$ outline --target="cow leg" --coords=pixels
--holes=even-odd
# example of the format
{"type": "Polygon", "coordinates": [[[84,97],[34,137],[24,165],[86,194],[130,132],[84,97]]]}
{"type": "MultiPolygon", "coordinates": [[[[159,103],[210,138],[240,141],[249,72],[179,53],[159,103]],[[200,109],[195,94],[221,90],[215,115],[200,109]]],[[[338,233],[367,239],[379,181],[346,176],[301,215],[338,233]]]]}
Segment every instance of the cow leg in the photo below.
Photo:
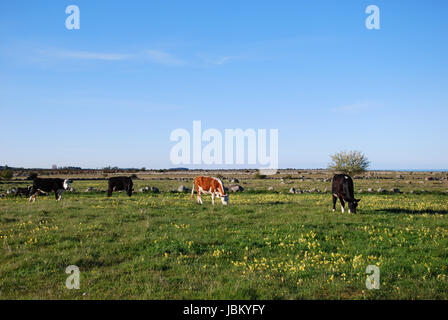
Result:
{"type": "Polygon", "coordinates": [[[213,206],[215,203],[215,193],[213,192],[211,194],[212,202],[213,206]]]}
{"type": "Polygon", "coordinates": [[[62,191],[60,188],[57,192],[57,201],[60,201],[62,198],[63,189],[62,191]]]}
{"type": "Polygon", "coordinates": [[[39,191],[35,192],[34,195],[33,193],[29,199],[29,202],[33,202],[34,203],[36,199],[38,192],[39,191]]]}
{"type": "Polygon", "coordinates": [[[196,185],[197,191],[197,202],[200,204],[202,204],[201,194],[201,190],[198,185],[197,187],[196,185]]]}
{"type": "Polygon", "coordinates": [[[34,186],[32,186],[29,192],[29,202],[33,201],[33,198],[37,191],[35,190],[34,186]]]}
{"type": "Polygon", "coordinates": [[[107,196],[110,197],[111,197],[113,190],[114,189],[110,186],[109,185],[107,196]]]}
{"type": "Polygon", "coordinates": [[[195,185],[193,182],[193,185],[191,193],[191,200],[193,200],[194,199],[194,195],[195,185]]]}
{"type": "Polygon", "coordinates": [[[332,211],[334,212],[336,210],[335,206],[337,201],[337,197],[334,195],[332,195],[333,204],[333,208],[332,211]]]}
{"type": "Polygon", "coordinates": [[[345,213],[345,203],[343,199],[341,198],[343,197],[339,197],[339,199],[341,203],[341,212],[344,213],[345,213]]]}

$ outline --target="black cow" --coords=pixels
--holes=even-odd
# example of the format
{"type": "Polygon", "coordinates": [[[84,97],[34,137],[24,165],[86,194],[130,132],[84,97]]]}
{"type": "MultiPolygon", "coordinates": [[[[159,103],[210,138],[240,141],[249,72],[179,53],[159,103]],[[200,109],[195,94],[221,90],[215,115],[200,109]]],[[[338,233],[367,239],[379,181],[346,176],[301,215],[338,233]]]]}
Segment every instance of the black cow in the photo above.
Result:
{"type": "Polygon", "coordinates": [[[129,177],[121,176],[119,177],[113,177],[109,178],[108,185],[108,192],[107,196],[109,197],[111,196],[113,191],[120,191],[122,190],[126,191],[127,194],[130,198],[134,190],[133,189],[133,183],[131,178],[129,177]]]}
{"type": "Polygon", "coordinates": [[[31,189],[32,191],[32,186],[29,186],[25,188],[18,187],[15,194],[16,198],[17,196],[21,196],[23,195],[27,197],[31,196],[30,195],[31,189]]]}
{"type": "Polygon", "coordinates": [[[338,174],[333,177],[332,187],[333,207],[333,211],[335,211],[335,207],[338,197],[341,203],[341,209],[344,214],[345,210],[345,205],[344,201],[348,202],[349,213],[356,213],[356,210],[358,203],[361,199],[354,199],[354,190],[353,181],[351,177],[347,175],[343,174],[338,174]]]}
{"type": "Polygon", "coordinates": [[[29,201],[35,201],[37,195],[40,193],[54,192],[56,200],[58,201],[62,199],[62,195],[63,191],[69,189],[71,181],[70,179],[50,178],[35,178],[33,181],[33,185],[30,192],[30,196],[29,201]]]}

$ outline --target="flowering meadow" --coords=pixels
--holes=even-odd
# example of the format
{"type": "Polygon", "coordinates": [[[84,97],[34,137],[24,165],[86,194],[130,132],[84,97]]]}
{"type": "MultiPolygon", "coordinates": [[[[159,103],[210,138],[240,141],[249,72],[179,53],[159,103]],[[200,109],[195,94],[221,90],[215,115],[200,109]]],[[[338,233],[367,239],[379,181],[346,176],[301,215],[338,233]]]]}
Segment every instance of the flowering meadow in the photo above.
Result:
{"type": "MultiPolygon", "coordinates": [[[[135,194],[130,199],[124,193],[116,193],[110,199],[103,193],[65,193],[62,201],[56,202],[53,196],[40,197],[36,203],[30,203],[24,198],[7,197],[0,200],[0,299],[314,299],[448,299],[448,195],[441,193],[415,194],[362,194],[357,214],[341,213],[340,209],[332,213],[331,193],[289,194],[285,192],[248,192],[230,194],[230,206],[222,206],[219,202],[213,207],[209,196],[204,195],[204,205],[200,206],[186,193],[135,194]],[[70,265],[76,265],[80,271],[80,289],[67,290],[65,269],[70,265]],[[366,289],[367,265],[378,265],[380,272],[379,289],[366,289]]],[[[80,188],[87,182],[74,182],[74,188],[80,188]]]]}

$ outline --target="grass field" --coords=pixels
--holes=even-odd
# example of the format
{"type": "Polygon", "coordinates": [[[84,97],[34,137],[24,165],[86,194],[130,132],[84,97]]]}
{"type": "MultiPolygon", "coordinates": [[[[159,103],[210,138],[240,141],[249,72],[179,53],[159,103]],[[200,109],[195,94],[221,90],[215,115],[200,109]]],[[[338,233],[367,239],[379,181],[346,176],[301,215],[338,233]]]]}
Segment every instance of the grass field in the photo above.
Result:
{"type": "MultiPolygon", "coordinates": [[[[442,192],[447,184],[429,186],[430,194],[362,194],[358,214],[331,212],[331,194],[289,194],[285,191],[293,185],[270,181],[247,180],[245,193],[230,194],[230,206],[211,205],[210,197],[204,196],[205,204],[201,206],[190,200],[190,194],[163,192],[159,194],[136,193],[131,199],[119,192],[109,199],[102,193],[65,193],[62,201],[56,202],[53,195],[40,198],[32,205],[24,198],[8,197],[0,201],[0,299],[448,299],[448,195],[442,192]],[[70,265],[78,266],[81,273],[80,290],[67,290],[65,268],[70,265]],[[366,268],[369,264],[380,267],[380,290],[366,290],[366,268]],[[273,184],[276,191],[266,191],[265,187],[273,184]]],[[[137,181],[136,186],[155,185],[166,191],[182,183],[154,179],[150,181],[137,181]]],[[[106,186],[104,181],[74,181],[73,186],[81,192],[88,186],[106,186]]],[[[355,181],[355,190],[372,184],[376,187],[392,181],[355,181]]],[[[316,182],[321,189],[331,183],[316,182]]],[[[191,182],[182,182],[189,188],[191,182]]]]}

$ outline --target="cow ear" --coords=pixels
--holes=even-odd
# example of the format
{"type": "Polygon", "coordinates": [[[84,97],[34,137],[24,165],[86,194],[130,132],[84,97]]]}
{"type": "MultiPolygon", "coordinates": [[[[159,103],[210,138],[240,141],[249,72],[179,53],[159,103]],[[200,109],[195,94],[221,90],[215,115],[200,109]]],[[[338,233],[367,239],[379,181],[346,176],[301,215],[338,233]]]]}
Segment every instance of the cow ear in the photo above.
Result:
{"type": "Polygon", "coordinates": [[[356,202],[360,202],[362,200],[360,199],[355,199],[356,202]]]}

